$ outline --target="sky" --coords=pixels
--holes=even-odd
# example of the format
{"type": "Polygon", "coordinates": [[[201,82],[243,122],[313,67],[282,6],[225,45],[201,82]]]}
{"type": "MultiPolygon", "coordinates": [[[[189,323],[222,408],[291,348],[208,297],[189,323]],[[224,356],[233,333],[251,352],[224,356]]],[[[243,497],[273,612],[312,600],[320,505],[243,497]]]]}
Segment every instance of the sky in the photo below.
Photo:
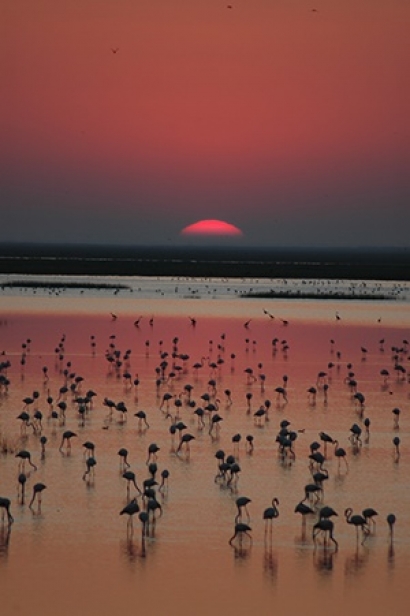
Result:
{"type": "Polygon", "coordinates": [[[317,246],[410,247],[410,1],[402,0],[227,0],[127,0],[2,0],[0,10],[1,60],[0,133],[0,242],[78,243],[174,246],[202,239],[181,234],[181,229],[204,219],[217,219],[239,228],[242,234],[219,239],[248,246],[317,246]]]}

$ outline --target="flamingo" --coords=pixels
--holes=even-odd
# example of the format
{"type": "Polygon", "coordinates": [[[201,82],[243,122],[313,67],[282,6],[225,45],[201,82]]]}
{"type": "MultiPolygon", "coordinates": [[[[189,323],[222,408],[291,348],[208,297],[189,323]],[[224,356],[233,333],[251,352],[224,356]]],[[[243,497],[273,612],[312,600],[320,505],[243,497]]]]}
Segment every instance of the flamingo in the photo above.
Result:
{"type": "Polygon", "coordinates": [[[184,433],[186,434],[183,434],[180,440],[176,453],[179,453],[183,445],[185,445],[185,449],[188,456],[190,453],[190,442],[196,438],[193,435],[189,433],[184,433]]]}
{"type": "Polygon", "coordinates": [[[317,389],[313,386],[312,386],[307,389],[307,390],[309,401],[312,406],[314,406],[316,401],[317,389]]]}
{"type": "Polygon", "coordinates": [[[307,484],[304,489],[305,493],[305,497],[302,501],[310,500],[314,495],[315,499],[315,504],[318,503],[321,498],[323,491],[323,489],[319,486],[315,484],[307,484]]]}
{"type": "Polygon", "coordinates": [[[27,480],[27,476],[24,472],[20,472],[18,476],[19,492],[21,486],[21,499],[20,501],[22,505],[24,504],[25,492],[25,485],[27,480]]]}
{"type": "Polygon", "coordinates": [[[94,468],[96,465],[96,460],[93,456],[89,456],[86,460],[86,470],[83,475],[81,479],[85,480],[86,476],[91,474],[94,475],[94,468]]]}
{"type": "Polygon", "coordinates": [[[321,532],[325,535],[325,539],[324,546],[328,545],[327,544],[327,539],[331,540],[334,543],[336,551],[338,548],[338,543],[333,536],[334,524],[330,519],[326,518],[322,518],[313,526],[313,530],[312,535],[315,546],[316,546],[316,539],[317,535],[321,532]]]}
{"type": "Polygon", "coordinates": [[[277,393],[277,398],[278,402],[281,398],[285,401],[283,402],[288,402],[287,393],[285,388],[280,386],[277,386],[274,391],[277,393]]]}
{"type": "Polygon", "coordinates": [[[346,467],[347,470],[348,468],[348,463],[346,457],[346,452],[344,448],[340,447],[339,448],[339,444],[337,440],[334,441],[335,449],[334,453],[338,460],[338,470],[340,470],[341,459],[342,460],[343,459],[345,463],[346,467]]]}
{"type": "Polygon", "coordinates": [[[40,513],[41,507],[42,497],[42,493],[46,488],[47,486],[43,483],[40,482],[33,485],[33,493],[32,498],[29,504],[29,508],[32,509],[32,505],[37,497],[38,506],[38,510],[40,513]]]}
{"type": "Polygon", "coordinates": [[[214,427],[217,434],[219,433],[220,426],[220,422],[224,420],[223,419],[219,414],[216,413],[211,416],[210,423],[209,434],[212,435],[214,427]]]}
{"type": "Polygon", "coordinates": [[[138,515],[138,517],[141,523],[141,556],[145,557],[146,554],[145,549],[145,538],[148,534],[149,524],[149,516],[147,512],[145,511],[141,511],[138,515]]]}
{"type": "Polygon", "coordinates": [[[294,513],[298,513],[302,515],[302,520],[304,525],[306,522],[306,516],[310,514],[314,514],[315,512],[312,508],[307,505],[302,501],[301,501],[295,506],[294,513]]]}
{"type": "Polygon", "coordinates": [[[316,465],[317,470],[321,470],[323,469],[323,465],[325,461],[325,456],[319,451],[314,451],[316,452],[312,453],[308,456],[310,460],[310,461],[309,465],[311,470],[312,470],[315,463],[316,465]]]}
{"type": "Polygon", "coordinates": [[[136,498],[134,498],[120,511],[120,515],[128,515],[127,530],[127,531],[131,530],[132,532],[133,528],[133,517],[135,514],[140,512],[140,508],[139,506],[136,498]]]}
{"type": "Polygon", "coordinates": [[[262,404],[257,411],[254,414],[255,425],[262,427],[262,418],[265,418],[266,414],[266,411],[264,406],[262,404]]]}
{"type": "Polygon", "coordinates": [[[128,454],[128,450],[124,448],[120,448],[119,452],[118,450],[118,454],[120,457],[120,464],[121,470],[123,470],[130,467],[130,465],[127,460],[128,454]]]}
{"type": "Polygon", "coordinates": [[[395,450],[395,460],[397,463],[400,457],[400,452],[399,448],[400,444],[400,438],[397,436],[392,439],[392,440],[395,450]]]}
{"type": "Polygon", "coordinates": [[[239,444],[241,440],[241,434],[237,433],[233,436],[232,437],[232,442],[234,445],[235,450],[237,451],[239,447],[239,444]]]}
{"type": "Polygon", "coordinates": [[[366,523],[369,527],[370,530],[370,525],[371,523],[374,529],[376,525],[376,523],[374,517],[378,515],[378,513],[375,509],[371,508],[367,508],[362,511],[362,514],[365,519],[366,523]]]}
{"type": "Polygon", "coordinates": [[[245,437],[246,443],[247,451],[248,455],[252,453],[254,449],[254,445],[253,443],[254,439],[253,435],[249,434],[245,437]]]}
{"type": "Polygon", "coordinates": [[[150,427],[148,422],[147,419],[146,413],[142,410],[141,410],[134,414],[138,419],[138,423],[141,428],[142,424],[143,422],[144,424],[147,429],[150,427]]]}
{"type": "Polygon", "coordinates": [[[245,510],[247,517],[248,523],[250,520],[250,516],[249,512],[247,508],[247,505],[252,502],[251,499],[245,496],[241,496],[243,497],[238,497],[235,502],[236,506],[237,506],[238,512],[235,518],[235,522],[241,521],[242,517],[242,510],[245,510]]]}
{"type": "Polygon", "coordinates": [[[41,459],[44,459],[45,457],[46,451],[45,446],[47,442],[47,438],[46,436],[42,436],[40,437],[41,453],[41,459]]]}
{"type": "Polygon", "coordinates": [[[279,511],[278,509],[279,501],[277,497],[274,497],[271,502],[271,506],[265,509],[263,513],[263,518],[265,521],[265,538],[268,531],[268,526],[269,524],[270,535],[272,535],[272,526],[273,520],[279,517],[279,511]]]}
{"type": "Polygon", "coordinates": [[[146,510],[149,516],[151,514],[152,519],[155,524],[156,516],[156,511],[159,510],[160,514],[159,512],[160,517],[162,516],[163,512],[161,504],[159,503],[155,497],[155,493],[147,500],[146,510]]]}
{"type": "Polygon", "coordinates": [[[157,458],[157,454],[160,449],[160,447],[155,443],[151,443],[148,448],[148,455],[146,463],[148,465],[151,459],[156,460],[157,458]]]}
{"type": "Polygon", "coordinates": [[[69,430],[63,432],[62,439],[59,449],[61,453],[64,443],[66,443],[66,449],[67,453],[71,452],[71,438],[76,437],[77,437],[77,434],[69,430]]]}
{"type": "Polygon", "coordinates": [[[17,453],[15,457],[16,457],[20,458],[21,462],[20,463],[21,470],[24,471],[25,465],[26,460],[35,471],[37,470],[37,466],[31,461],[31,455],[29,451],[25,450],[22,450],[17,453]]]}
{"type": "Polygon", "coordinates": [[[359,540],[359,527],[362,531],[362,544],[363,544],[370,532],[365,518],[361,515],[357,514],[353,515],[352,516],[353,512],[352,508],[347,508],[344,513],[347,523],[354,525],[356,527],[356,531],[357,541],[359,540]]]}
{"type": "MultiPolygon", "coordinates": [[[[391,543],[393,542],[394,528],[396,522],[396,518],[395,514],[391,513],[389,514],[388,514],[386,519],[388,524],[390,533],[390,537],[391,543]]],[[[1,505],[1,499],[0,501],[0,507],[1,505]]]]}
{"type": "Polygon", "coordinates": [[[87,441],[83,443],[84,450],[84,454],[88,457],[90,457],[94,456],[95,450],[95,445],[94,443],[90,441],[87,441]]]}
{"type": "Polygon", "coordinates": [[[349,438],[353,446],[357,447],[358,446],[362,446],[362,442],[361,437],[362,430],[359,425],[355,423],[351,426],[350,430],[351,434],[349,438]]]}
{"type": "Polygon", "coordinates": [[[327,443],[334,444],[335,441],[334,440],[330,435],[322,431],[322,432],[319,433],[320,440],[324,443],[324,452],[325,458],[327,455],[327,443]]]}
{"type": "Polygon", "coordinates": [[[252,536],[250,535],[251,527],[247,524],[240,522],[236,522],[235,525],[234,529],[234,533],[230,539],[229,543],[231,546],[233,542],[238,535],[240,543],[242,543],[243,535],[245,535],[249,537],[251,543],[252,545],[252,536]]]}
{"type": "Polygon", "coordinates": [[[4,521],[4,512],[7,514],[8,522],[9,527],[14,521],[14,519],[10,512],[11,500],[5,497],[0,497],[0,509],[2,509],[2,518],[4,521]]]}
{"type": "Polygon", "coordinates": [[[127,497],[129,497],[130,487],[131,482],[140,494],[143,494],[137,484],[136,479],[135,473],[133,471],[127,470],[122,475],[123,478],[127,480],[127,497]]]}
{"type": "Polygon", "coordinates": [[[396,407],[392,411],[392,413],[394,417],[394,429],[397,430],[399,429],[399,423],[400,413],[401,413],[400,409],[396,407]]]}
{"type": "Polygon", "coordinates": [[[329,518],[333,516],[338,516],[337,512],[331,507],[329,506],[324,506],[320,509],[319,513],[319,517],[320,519],[329,518]]]}
{"type": "Polygon", "coordinates": [[[238,481],[239,477],[238,475],[241,470],[239,464],[234,461],[229,465],[229,469],[230,475],[226,485],[230,486],[233,482],[234,483],[235,487],[238,481]]]}
{"type": "Polygon", "coordinates": [[[170,474],[168,470],[167,469],[163,469],[161,473],[161,483],[158,489],[161,493],[166,489],[168,488],[168,479],[170,474]]]}

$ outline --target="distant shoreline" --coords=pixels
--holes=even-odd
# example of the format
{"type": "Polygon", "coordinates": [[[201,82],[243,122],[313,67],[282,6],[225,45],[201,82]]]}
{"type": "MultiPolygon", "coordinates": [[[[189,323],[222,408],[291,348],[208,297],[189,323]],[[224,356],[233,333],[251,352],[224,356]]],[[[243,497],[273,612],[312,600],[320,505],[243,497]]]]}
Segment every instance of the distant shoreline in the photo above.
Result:
{"type": "Polygon", "coordinates": [[[371,301],[389,301],[396,300],[397,298],[384,294],[343,293],[342,292],[328,293],[296,292],[292,291],[286,292],[273,292],[259,293],[247,293],[241,294],[241,298],[275,299],[301,299],[324,300],[353,300],[360,301],[364,300],[371,301]]]}
{"type": "Polygon", "coordinates": [[[410,249],[276,249],[180,247],[175,248],[153,247],[141,247],[30,245],[11,245],[0,245],[0,274],[99,276],[139,276],[144,277],[239,278],[362,280],[410,281],[410,249]]]}
{"type": "MultiPolygon", "coordinates": [[[[389,301],[398,299],[396,297],[386,294],[381,293],[343,292],[338,291],[330,292],[325,292],[319,291],[315,293],[307,291],[294,290],[278,291],[270,290],[272,291],[250,292],[239,293],[238,297],[245,299],[301,299],[324,300],[356,300],[389,301]]],[[[15,280],[11,281],[0,283],[0,289],[39,289],[55,291],[74,290],[112,290],[116,293],[126,290],[132,290],[130,286],[124,284],[82,282],[62,281],[32,280],[15,280]]],[[[190,299],[198,299],[198,297],[193,296],[189,296],[190,299]]]]}

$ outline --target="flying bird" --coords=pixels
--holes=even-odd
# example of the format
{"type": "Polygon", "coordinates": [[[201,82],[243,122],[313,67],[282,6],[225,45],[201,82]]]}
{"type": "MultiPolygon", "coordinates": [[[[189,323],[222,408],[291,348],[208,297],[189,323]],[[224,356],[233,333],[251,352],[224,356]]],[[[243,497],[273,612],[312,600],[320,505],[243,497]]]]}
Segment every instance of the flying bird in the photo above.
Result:
{"type": "Polygon", "coordinates": [[[268,311],[265,309],[263,309],[264,314],[270,317],[270,319],[274,319],[275,318],[274,315],[273,315],[268,311]]]}

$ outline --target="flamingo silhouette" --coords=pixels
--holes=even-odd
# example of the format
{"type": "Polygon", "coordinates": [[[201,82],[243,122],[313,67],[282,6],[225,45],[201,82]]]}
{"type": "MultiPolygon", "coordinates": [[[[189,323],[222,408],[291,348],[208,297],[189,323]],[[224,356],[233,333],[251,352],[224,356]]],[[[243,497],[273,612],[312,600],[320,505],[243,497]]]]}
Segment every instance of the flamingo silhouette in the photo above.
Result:
{"type": "Polygon", "coordinates": [[[229,542],[230,546],[238,535],[240,543],[242,543],[243,537],[245,535],[249,537],[251,543],[252,545],[252,536],[250,535],[251,527],[247,524],[240,522],[236,522],[235,525],[234,529],[234,533],[230,539],[229,542]]]}
{"type": "Polygon", "coordinates": [[[179,453],[184,445],[185,445],[185,450],[188,457],[190,453],[190,442],[196,438],[193,435],[189,433],[184,433],[186,434],[183,434],[180,440],[176,453],[179,453]]]}
{"type": "Polygon", "coordinates": [[[128,515],[127,530],[128,531],[133,531],[133,517],[135,514],[140,512],[140,508],[135,497],[120,511],[120,515],[128,515]]]}
{"type": "Polygon", "coordinates": [[[37,497],[38,508],[38,512],[40,512],[41,508],[42,497],[42,493],[46,488],[47,486],[43,483],[40,482],[33,485],[33,493],[32,498],[29,504],[29,508],[32,509],[33,504],[37,497]]]}
{"type": "Polygon", "coordinates": [[[20,502],[23,506],[24,503],[25,495],[25,485],[27,481],[27,477],[25,473],[21,472],[18,476],[19,492],[21,492],[21,497],[20,502]]]}
{"type": "Polygon", "coordinates": [[[66,452],[69,453],[71,452],[71,438],[75,437],[78,435],[77,434],[69,430],[63,432],[62,439],[59,449],[61,453],[65,442],[66,446],[66,452]]]}
{"type": "Polygon", "coordinates": [[[14,519],[10,512],[11,500],[5,497],[0,497],[0,509],[2,509],[2,518],[4,521],[4,512],[7,514],[8,522],[9,527],[14,521],[14,519]]]}
{"type": "Polygon", "coordinates": [[[263,518],[265,521],[265,539],[269,528],[270,535],[272,535],[273,520],[279,517],[279,512],[278,508],[279,502],[278,498],[273,497],[271,506],[265,509],[263,513],[263,518]]]}
{"type": "Polygon", "coordinates": [[[25,450],[22,450],[17,453],[15,457],[21,458],[20,459],[20,464],[19,464],[21,471],[23,471],[24,472],[26,460],[34,470],[37,470],[37,466],[31,461],[31,455],[29,451],[25,450]]]}
{"type": "Polygon", "coordinates": [[[321,518],[313,527],[312,535],[315,546],[316,546],[316,538],[319,533],[323,533],[325,537],[324,544],[324,548],[330,539],[334,544],[337,551],[338,547],[338,543],[335,539],[333,535],[334,525],[333,521],[327,518],[321,518]]]}
{"type": "Polygon", "coordinates": [[[371,508],[367,508],[362,511],[362,514],[370,530],[370,523],[372,526],[375,530],[376,522],[374,518],[378,515],[378,513],[375,509],[371,508]]]}
{"type": "Polygon", "coordinates": [[[128,450],[124,448],[120,448],[119,452],[118,450],[118,454],[120,457],[120,464],[121,470],[123,470],[130,467],[130,465],[127,460],[128,454],[128,450]]]}
{"type": "MultiPolygon", "coordinates": [[[[395,514],[391,513],[389,514],[388,514],[386,519],[388,524],[390,533],[390,538],[392,544],[393,541],[394,531],[394,527],[396,522],[396,518],[395,514]]],[[[0,507],[1,505],[1,500],[0,502],[0,507]]]]}
{"type": "Polygon", "coordinates": [[[89,456],[86,460],[86,470],[83,475],[81,479],[85,480],[87,476],[94,475],[94,468],[97,464],[96,460],[93,456],[89,456]]]}
{"type": "Polygon", "coordinates": [[[247,508],[247,505],[252,502],[251,499],[245,496],[241,496],[236,499],[235,503],[237,507],[238,512],[235,518],[235,522],[238,522],[242,520],[242,511],[243,509],[246,513],[248,522],[250,521],[250,516],[249,512],[247,508]]]}
{"type": "Polygon", "coordinates": [[[134,486],[139,493],[139,494],[143,494],[142,493],[136,482],[136,477],[134,472],[129,470],[127,470],[123,472],[122,476],[127,482],[127,497],[129,497],[130,489],[130,485],[132,482],[134,486]]]}
{"type": "Polygon", "coordinates": [[[359,539],[359,527],[362,531],[362,544],[363,544],[370,532],[365,518],[361,515],[357,514],[353,515],[353,511],[352,508],[347,508],[344,513],[347,523],[354,525],[356,528],[356,532],[357,542],[359,539]]]}
{"type": "Polygon", "coordinates": [[[344,448],[338,446],[340,445],[336,439],[334,442],[335,448],[335,452],[334,450],[335,455],[338,459],[338,470],[340,470],[341,460],[343,459],[345,463],[346,467],[347,470],[348,468],[348,463],[346,457],[346,452],[344,448]]]}

